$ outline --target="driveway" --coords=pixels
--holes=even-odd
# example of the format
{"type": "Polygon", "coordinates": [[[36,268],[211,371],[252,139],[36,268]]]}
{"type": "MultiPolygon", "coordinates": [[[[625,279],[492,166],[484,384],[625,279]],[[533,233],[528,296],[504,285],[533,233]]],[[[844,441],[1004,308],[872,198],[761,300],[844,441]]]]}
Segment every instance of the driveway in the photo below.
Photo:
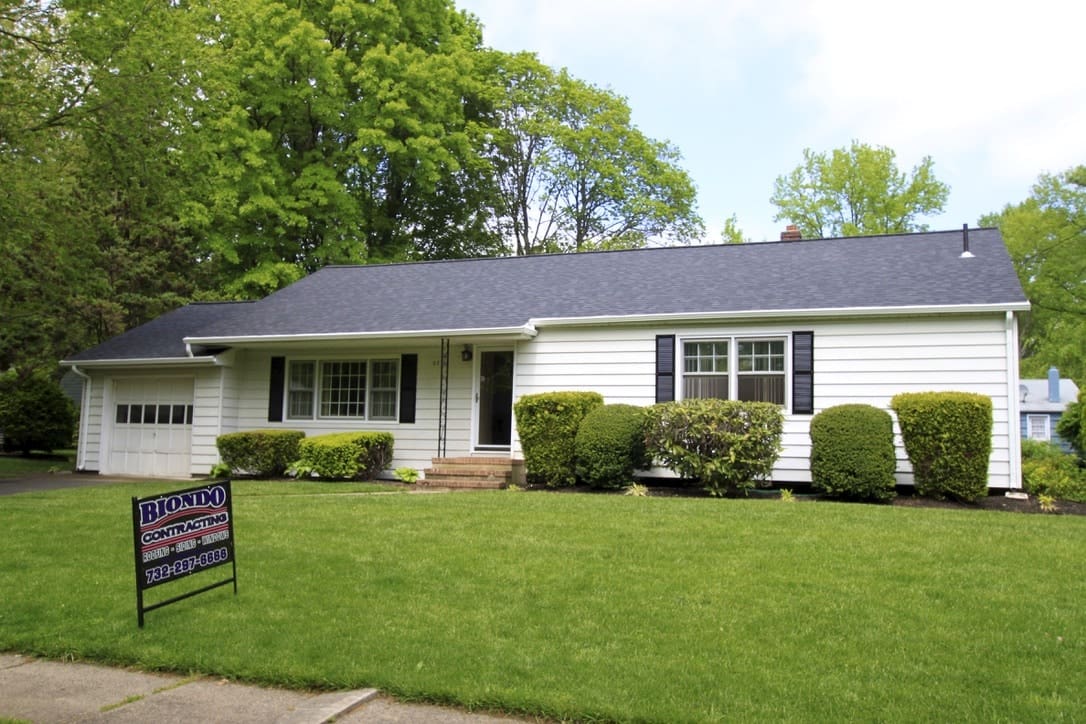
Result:
{"type": "Polygon", "coordinates": [[[45,473],[11,478],[0,478],[0,496],[21,493],[34,492],[68,488],[97,486],[111,484],[135,482],[146,479],[134,477],[101,476],[93,473],[79,473],[66,472],[49,474],[45,473]]]}

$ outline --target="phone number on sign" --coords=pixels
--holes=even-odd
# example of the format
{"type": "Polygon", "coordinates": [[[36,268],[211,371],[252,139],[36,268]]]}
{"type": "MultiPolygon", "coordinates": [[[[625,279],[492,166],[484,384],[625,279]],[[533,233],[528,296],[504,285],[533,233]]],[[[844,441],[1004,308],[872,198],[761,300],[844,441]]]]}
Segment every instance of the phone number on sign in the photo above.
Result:
{"type": "Polygon", "coordinates": [[[148,585],[184,575],[225,562],[229,559],[229,551],[225,546],[216,549],[187,557],[169,564],[154,567],[146,570],[146,585],[148,585]]]}

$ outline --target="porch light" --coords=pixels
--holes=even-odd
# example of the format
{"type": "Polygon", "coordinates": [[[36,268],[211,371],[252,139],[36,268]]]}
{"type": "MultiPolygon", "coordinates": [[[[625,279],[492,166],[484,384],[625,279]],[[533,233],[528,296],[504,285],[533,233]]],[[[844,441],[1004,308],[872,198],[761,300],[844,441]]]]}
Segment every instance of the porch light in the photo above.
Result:
{"type": "Polygon", "coordinates": [[[472,361],[473,357],[473,351],[471,345],[465,345],[462,351],[461,356],[462,361],[467,362],[472,361]]]}

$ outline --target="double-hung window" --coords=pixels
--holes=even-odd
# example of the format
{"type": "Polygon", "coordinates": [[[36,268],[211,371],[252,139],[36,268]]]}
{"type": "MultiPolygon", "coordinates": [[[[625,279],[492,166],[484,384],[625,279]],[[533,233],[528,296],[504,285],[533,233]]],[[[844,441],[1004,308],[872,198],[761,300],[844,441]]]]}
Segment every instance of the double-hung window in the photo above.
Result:
{"type": "Polygon", "coordinates": [[[347,418],[369,420],[395,420],[397,415],[399,365],[397,360],[299,360],[290,362],[287,378],[287,415],[288,419],[347,418]]]}
{"type": "Polygon", "coordinates": [[[786,340],[779,338],[729,338],[685,341],[683,345],[683,398],[702,398],[735,399],[745,401],[761,401],[784,405],[786,401],[786,340]]]}

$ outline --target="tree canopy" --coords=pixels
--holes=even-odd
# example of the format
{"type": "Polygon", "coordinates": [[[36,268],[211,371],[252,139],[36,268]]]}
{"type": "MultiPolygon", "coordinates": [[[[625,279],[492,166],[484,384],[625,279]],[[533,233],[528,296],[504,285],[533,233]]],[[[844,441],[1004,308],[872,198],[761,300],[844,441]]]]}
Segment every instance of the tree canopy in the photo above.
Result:
{"type": "Polygon", "coordinates": [[[999,225],[1032,308],[1021,331],[1022,375],[1029,377],[1044,377],[1049,366],[1058,366],[1063,376],[1074,378],[1082,385],[1086,385],[1086,218],[1086,166],[1077,166],[1061,173],[1040,175],[1029,197],[1020,203],[1007,205],[1002,211],[982,218],[982,225],[999,225]]]}
{"type": "Polygon", "coordinates": [[[919,221],[922,216],[941,212],[949,194],[949,187],[935,178],[931,157],[926,157],[908,174],[897,168],[895,151],[882,146],[873,146],[853,141],[849,147],[818,154],[805,148],[803,162],[788,174],[777,177],[770,201],[779,209],[773,220],[796,224],[805,238],[819,238],[922,231],[928,227],[919,221]]]}
{"type": "Polygon", "coordinates": [[[61,0],[0,7],[0,259],[0,368],[46,365],[192,299],[260,297],[325,264],[449,258],[640,245],[653,241],[684,242],[700,234],[694,187],[673,145],[646,137],[633,123],[625,99],[543,65],[531,54],[509,54],[483,48],[479,22],[449,1],[254,0],[147,3],[142,0],[61,0]]]}

